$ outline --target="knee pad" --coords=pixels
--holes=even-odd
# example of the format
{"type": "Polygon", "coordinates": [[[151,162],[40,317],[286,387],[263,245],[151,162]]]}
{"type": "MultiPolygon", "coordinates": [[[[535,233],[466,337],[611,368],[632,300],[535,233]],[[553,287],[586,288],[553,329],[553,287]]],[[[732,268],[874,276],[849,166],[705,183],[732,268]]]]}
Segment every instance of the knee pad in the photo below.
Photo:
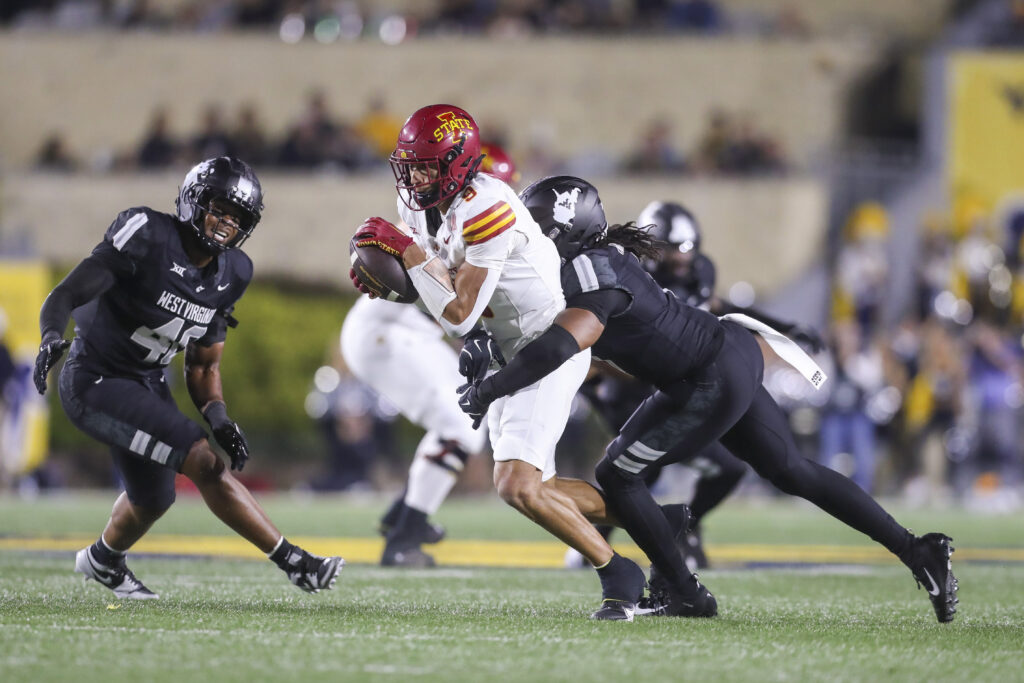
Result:
{"type": "Polygon", "coordinates": [[[462,473],[470,454],[460,442],[452,439],[440,439],[436,433],[431,431],[424,436],[417,448],[414,459],[426,459],[456,474],[462,473]]]}

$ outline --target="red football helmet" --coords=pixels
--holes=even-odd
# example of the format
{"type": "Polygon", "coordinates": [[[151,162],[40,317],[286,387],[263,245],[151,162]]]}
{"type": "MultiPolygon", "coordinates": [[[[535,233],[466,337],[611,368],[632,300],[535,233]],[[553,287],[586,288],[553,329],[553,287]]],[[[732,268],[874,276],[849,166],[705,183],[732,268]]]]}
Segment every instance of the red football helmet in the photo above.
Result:
{"type": "Polygon", "coordinates": [[[422,210],[432,207],[457,194],[472,178],[481,162],[479,130],[474,120],[465,110],[452,105],[438,104],[421,108],[411,115],[403,126],[390,161],[399,194],[411,210],[422,210]],[[423,169],[429,173],[429,180],[414,183],[412,176],[413,169],[423,169]]]}
{"type": "Polygon", "coordinates": [[[483,142],[480,149],[484,155],[480,168],[481,171],[496,177],[506,183],[511,185],[517,183],[521,177],[512,158],[507,154],[503,148],[495,143],[483,142]]]}

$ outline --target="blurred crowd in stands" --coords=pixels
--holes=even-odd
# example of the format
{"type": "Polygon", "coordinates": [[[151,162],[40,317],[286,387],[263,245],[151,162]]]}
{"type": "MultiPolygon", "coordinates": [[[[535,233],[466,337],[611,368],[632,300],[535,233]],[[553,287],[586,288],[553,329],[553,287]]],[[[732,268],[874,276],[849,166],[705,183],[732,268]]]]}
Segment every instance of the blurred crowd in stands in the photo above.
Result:
{"type": "Polygon", "coordinates": [[[101,28],[190,31],[257,30],[278,30],[284,40],[301,39],[305,34],[325,42],[378,35],[384,40],[402,40],[421,35],[482,34],[494,36],[553,34],[577,31],[607,32],[642,31],[807,36],[811,30],[796,8],[787,5],[780,9],[731,8],[718,0],[630,0],[615,2],[604,0],[443,0],[432,2],[379,3],[350,0],[183,0],[176,2],[154,2],[150,0],[7,0],[0,11],[0,21],[16,28],[96,29],[101,28]]]}
{"type": "Polygon", "coordinates": [[[937,213],[922,218],[918,253],[894,256],[888,248],[889,223],[884,207],[869,201],[858,206],[847,221],[833,271],[830,341],[831,387],[823,396],[813,396],[782,376],[769,381],[773,390],[794,413],[797,431],[818,431],[818,452],[823,461],[851,475],[864,489],[903,494],[921,502],[944,502],[952,498],[994,507],[1019,505],[1024,462],[1021,443],[1024,400],[1024,260],[1024,201],[1008,202],[994,211],[974,199],[960,197],[949,216],[937,213]],[[914,268],[914,299],[907,313],[887,309],[890,274],[902,268],[914,268]]]}
{"type": "Polygon", "coordinates": [[[61,133],[53,133],[42,145],[36,157],[36,167],[41,170],[58,171],[82,170],[88,165],[93,170],[155,170],[187,166],[197,159],[228,155],[239,157],[257,168],[315,169],[330,168],[347,171],[365,170],[384,165],[402,122],[386,111],[382,100],[372,98],[364,115],[354,122],[343,122],[330,113],[324,92],[316,91],[309,95],[304,110],[278,140],[266,131],[254,104],[242,104],[233,115],[232,121],[219,104],[210,104],[203,109],[197,128],[189,134],[177,135],[172,132],[170,116],[165,107],[154,110],[136,147],[109,154],[101,154],[87,165],[73,150],[61,133]]]}
{"type": "MultiPolygon", "coordinates": [[[[277,137],[266,130],[256,106],[243,103],[230,117],[220,104],[208,104],[203,110],[196,129],[184,135],[174,134],[168,110],[162,106],[154,110],[137,145],[115,152],[80,155],[62,133],[54,132],[43,141],[34,159],[37,170],[62,172],[81,171],[158,170],[188,166],[193,160],[228,154],[241,158],[257,168],[351,172],[384,171],[402,122],[379,95],[370,98],[362,115],[348,122],[332,112],[324,91],[311,92],[295,121],[277,137]]],[[[779,143],[757,126],[750,114],[716,110],[711,112],[693,150],[687,154],[674,139],[671,120],[658,117],[641,130],[631,155],[616,159],[606,150],[589,150],[574,157],[554,156],[551,145],[545,144],[543,131],[538,131],[537,139],[522,151],[510,147],[499,125],[485,125],[493,142],[511,150],[523,168],[538,176],[565,172],[594,176],[620,172],[645,173],[747,175],[781,173],[788,167],[779,143]]]]}

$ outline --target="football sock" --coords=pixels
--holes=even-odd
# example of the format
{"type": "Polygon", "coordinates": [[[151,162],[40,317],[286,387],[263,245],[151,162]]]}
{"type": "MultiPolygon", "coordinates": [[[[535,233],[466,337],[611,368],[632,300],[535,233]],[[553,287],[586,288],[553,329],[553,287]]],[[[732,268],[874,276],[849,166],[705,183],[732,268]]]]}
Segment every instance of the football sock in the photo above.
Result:
{"type": "Polygon", "coordinates": [[[608,599],[631,600],[629,582],[632,576],[630,562],[617,553],[614,553],[611,559],[603,565],[595,568],[601,582],[603,598],[608,599]]]}
{"type": "Polygon", "coordinates": [[[382,531],[386,531],[395,525],[398,521],[401,511],[405,504],[404,500],[406,495],[406,490],[403,491],[392,503],[381,519],[382,531]]]}
{"type": "Polygon", "coordinates": [[[429,516],[437,511],[456,483],[457,475],[451,470],[441,465],[428,458],[416,457],[409,470],[408,485],[404,500],[406,506],[413,508],[429,516]]]}
{"type": "Polygon", "coordinates": [[[102,534],[99,538],[90,548],[91,553],[94,559],[102,564],[109,566],[115,566],[122,563],[125,557],[125,553],[111,548],[104,540],[102,534]]]}
{"type": "Polygon", "coordinates": [[[425,528],[427,524],[427,517],[426,513],[406,505],[403,508],[395,525],[392,527],[387,536],[388,542],[408,536],[414,535],[415,531],[425,528]]]}
{"type": "Polygon", "coordinates": [[[289,542],[282,536],[273,550],[267,554],[268,558],[283,570],[287,571],[291,565],[289,561],[293,553],[302,553],[301,549],[289,542]]]}
{"type": "Polygon", "coordinates": [[[642,478],[630,475],[614,466],[606,457],[597,467],[597,476],[609,505],[623,527],[671,585],[679,586],[691,576],[675,543],[674,530],[661,508],[652,496],[642,478]]]}

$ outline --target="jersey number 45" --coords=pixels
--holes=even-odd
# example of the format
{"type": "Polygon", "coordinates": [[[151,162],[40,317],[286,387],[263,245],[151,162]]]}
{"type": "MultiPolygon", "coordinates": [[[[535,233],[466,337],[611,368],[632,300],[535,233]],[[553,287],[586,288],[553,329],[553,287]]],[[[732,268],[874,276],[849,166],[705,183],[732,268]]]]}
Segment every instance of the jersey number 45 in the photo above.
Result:
{"type": "Polygon", "coordinates": [[[168,365],[173,357],[186,346],[191,340],[201,338],[206,332],[208,327],[195,325],[183,330],[186,321],[181,318],[175,318],[155,329],[144,326],[137,328],[130,339],[149,351],[143,362],[158,363],[162,365],[168,365]]]}

